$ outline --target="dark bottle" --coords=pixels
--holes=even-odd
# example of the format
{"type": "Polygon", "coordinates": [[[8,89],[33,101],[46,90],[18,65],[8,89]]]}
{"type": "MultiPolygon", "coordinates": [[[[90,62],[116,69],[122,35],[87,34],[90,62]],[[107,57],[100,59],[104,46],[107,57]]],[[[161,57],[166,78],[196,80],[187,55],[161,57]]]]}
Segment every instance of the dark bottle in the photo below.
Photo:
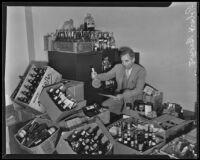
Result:
{"type": "Polygon", "coordinates": [[[91,127],[89,127],[84,131],[86,132],[85,137],[86,138],[90,138],[91,137],[90,132],[91,134],[91,127]]]}
{"type": "Polygon", "coordinates": [[[25,91],[21,91],[21,93],[29,99],[32,98],[32,93],[30,92],[25,91]]]}
{"type": "Polygon", "coordinates": [[[28,79],[28,81],[32,86],[36,88],[38,86],[39,82],[37,80],[33,79],[28,79]]]}
{"type": "Polygon", "coordinates": [[[94,137],[97,133],[99,129],[99,126],[95,126],[97,127],[93,128],[91,133],[90,134],[94,137]]]}
{"type": "Polygon", "coordinates": [[[23,130],[20,130],[16,136],[16,137],[19,141],[21,143],[25,137],[29,132],[29,128],[33,125],[34,121],[32,121],[32,122],[26,125],[21,129],[23,130]]]}
{"type": "Polygon", "coordinates": [[[34,145],[32,146],[36,146],[42,143],[43,142],[56,132],[56,127],[51,127],[50,129],[46,130],[44,130],[39,133],[42,133],[37,135],[39,135],[37,139],[36,138],[31,146],[34,145]]]}
{"type": "Polygon", "coordinates": [[[33,129],[34,131],[38,126],[39,128],[39,123],[34,121],[30,128],[29,129],[30,134],[32,131],[33,133],[33,129]]]}
{"type": "Polygon", "coordinates": [[[37,67],[33,67],[35,68],[32,68],[35,73],[36,71],[36,75],[39,71],[41,69],[37,67]]]}
{"type": "Polygon", "coordinates": [[[34,93],[36,88],[31,85],[24,85],[25,88],[29,90],[29,92],[30,92],[34,93]]]}
{"type": "Polygon", "coordinates": [[[106,154],[110,149],[111,145],[110,141],[107,140],[107,141],[101,144],[100,146],[100,150],[102,150],[103,154],[106,154]]]}
{"type": "Polygon", "coordinates": [[[102,132],[98,137],[97,134],[94,138],[94,142],[98,144],[101,143],[102,139],[104,136],[104,134],[102,132]]]}
{"type": "Polygon", "coordinates": [[[126,109],[131,110],[132,108],[132,104],[130,103],[126,103],[126,109]]]}
{"type": "Polygon", "coordinates": [[[78,141],[79,137],[77,137],[77,136],[79,132],[76,130],[74,130],[67,138],[66,140],[70,142],[74,141],[76,138],[78,141]]]}
{"type": "Polygon", "coordinates": [[[28,98],[24,97],[18,97],[17,99],[22,102],[25,103],[29,104],[30,100],[28,98]]]}

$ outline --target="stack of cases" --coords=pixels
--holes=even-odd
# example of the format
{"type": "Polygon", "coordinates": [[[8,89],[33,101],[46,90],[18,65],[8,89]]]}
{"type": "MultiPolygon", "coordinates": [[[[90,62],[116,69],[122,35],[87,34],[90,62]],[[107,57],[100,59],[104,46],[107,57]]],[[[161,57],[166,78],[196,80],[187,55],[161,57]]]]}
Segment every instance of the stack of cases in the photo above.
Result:
{"type": "Polygon", "coordinates": [[[51,154],[55,152],[56,150],[56,141],[58,137],[60,129],[57,124],[48,119],[44,116],[39,116],[32,120],[23,127],[15,134],[15,138],[21,148],[27,151],[32,154],[51,154]],[[43,136],[42,138],[41,134],[43,134],[43,136]],[[45,134],[47,135],[44,136],[44,133],[45,134]],[[39,129],[40,127],[40,131],[39,129]]]}
{"type": "Polygon", "coordinates": [[[182,134],[187,133],[194,125],[194,121],[192,120],[185,120],[166,114],[163,115],[152,120],[153,122],[157,124],[162,128],[165,130],[165,134],[166,140],[167,141],[181,135],[182,134]]]}
{"type": "Polygon", "coordinates": [[[158,154],[167,155],[174,159],[197,159],[197,151],[198,153],[197,146],[197,139],[196,135],[197,133],[195,128],[194,130],[193,130],[187,134],[176,138],[172,141],[168,143],[160,149],[160,153],[158,154]]]}
{"type": "Polygon", "coordinates": [[[115,141],[114,141],[112,137],[103,124],[101,120],[97,117],[94,118],[89,120],[88,123],[74,129],[70,131],[64,132],[62,134],[59,141],[57,146],[56,149],[59,154],[86,154],[90,155],[97,154],[95,155],[108,154],[112,154],[115,141]],[[95,134],[89,133],[91,132],[96,129],[97,129],[95,134]],[[95,145],[95,140],[93,139],[97,139],[99,138],[100,139],[96,141],[97,144],[95,145]],[[100,144],[105,144],[105,146],[104,147],[100,144]],[[75,138],[74,135],[78,135],[75,138]]]}
{"type": "Polygon", "coordinates": [[[40,100],[42,105],[44,106],[51,120],[58,122],[65,119],[65,117],[67,117],[78,112],[80,109],[86,105],[86,100],[84,100],[84,86],[83,82],[76,81],[70,80],[63,80],[58,83],[44,87],[44,88],[40,96],[40,100]]]}
{"type": "Polygon", "coordinates": [[[33,118],[35,114],[40,114],[45,112],[45,107],[40,104],[39,97],[42,90],[44,86],[52,84],[58,82],[62,79],[62,75],[52,68],[48,66],[46,62],[40,62],[32,61],[27,68],[23,76],[21,77],[23,77],[11,96],[11,99],[13,103],[14,107],[15,110],[18,111],[19,117],[19,119],[23,121],[29,117],[33,118]],[[28,117],[24,117],[25,114],[23,112],[29,113],[30,114],[26,116],[28,117]]]}
{"type": "Polygon", "coordinates": [[[142,120],[137,118],[128,118],[124,119],[121,119],[108,126],[107,128],[115,140],[114,153],[115,154],[136,154],[140,155],[145,154],[149,154],[156,148],[161,148],[165,143],[165,137],[163,137],[162,132],[159,127],[155,124],[151,122],[142,120]]]}

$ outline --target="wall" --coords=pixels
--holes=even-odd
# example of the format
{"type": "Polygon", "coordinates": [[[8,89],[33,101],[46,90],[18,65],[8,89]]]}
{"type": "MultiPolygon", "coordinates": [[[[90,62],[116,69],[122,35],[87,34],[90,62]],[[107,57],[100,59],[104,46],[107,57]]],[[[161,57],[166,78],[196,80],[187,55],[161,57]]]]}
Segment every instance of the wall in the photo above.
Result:
{"type": "Polygon", "coordinates": [[[27,40],[26,25],[24,7],[7,7],[7,22],[6,43],[6,52],[5,57],[6,55],[5,68],[5,89],[6,105],[12,104],[11,103],[10,98],[9,98],[19,82],[19,75],[21,75],[24,73],[25,69],[27,66],[29,61],[28,58],[28,49],[27,40]]]}
{"type": "MultiPolygon", "coordinates": [[[[43,36],[49,32],[53,32],[61,26],[65,20],[73,19],[76,27],[82,23],[87,12],[91,13],[95,19],[96,24],[96,28],[105,31],[113,31],[116,39],[117,46],[119,47],[124,45],[132,47],[136,51],[140,52],[142,65],[147,69],[147,82],[151,84],[164,93],[164,102],[168,101],[178,103],[186,109],[193,110],[196,99],[196,78],[194,75],[194,70],[188,66],[189,56],[189,51],[188,47],[185,43],[188,37],[188,21],[185,20],[186,17],[185,12],[186,9],[191,3],[182,2],[184,3],[177,3],[168,8],[151,8],[121,7],[31,7],[32,11],[32,15],[33,33],[32,37],[34,41],[32,44],[35,52],[35,60],[41,60],[48,61],[47,52],[44,51],[43,36]]],[[[23,66],[27,66],[20,63],[18,71],[22,71],[23,66]]],[[[15,53],[25,53],[28,47],[24,45],[24,51],[23,52],[19,51],[15,53]]],[[[21,43],[25,44],[23,39],[16,44],[22,47],[21,43]]],[[[15,72],[12,77],[16,78],[20,72],[15,72]]],[[[25,15],[21,15],[22,20],[25,15]]],[[[25,25],[23,21],[21,25],[25,25]]],[[[17,67],[17,64],[12,67],[17,67]]]]}
{"type": "Polygon", "coordinates": [[[185,43],[187,39],[188,22],[186,21],[185,9],[192,3],[187,3],[176,3],[168,8],[146,8],[124,7],[32,7],[33,17],[36,57],[37,60],[47,60],[47,54],[43,49],[43,36],[49,32],[53,32],[61,26],[65,20],[73,19],[75,26],[79,26],[83,21],[84,17],[88,12],[92,14],[95,19],[97,29],[114,32],[118,48],[119,47],[124,45],[132,47],[135,51],[139,51],[141,54],[141,63],[146,67],[148,76],[147,77],[147,81],[158,89],[164,92],[164,102],[174,102],[180,104],[186,109],[193,110],[196,99],[196,78],[194,75],[194,70],[188,66],[189,56],[188,46],[185,43]]]}

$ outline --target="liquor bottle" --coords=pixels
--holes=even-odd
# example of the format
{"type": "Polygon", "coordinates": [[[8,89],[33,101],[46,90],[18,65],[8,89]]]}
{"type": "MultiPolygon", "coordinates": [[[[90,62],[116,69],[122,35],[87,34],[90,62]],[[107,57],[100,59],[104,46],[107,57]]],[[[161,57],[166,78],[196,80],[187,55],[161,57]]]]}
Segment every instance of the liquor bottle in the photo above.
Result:
{"type": "Polygon", "coordinates": [[[152,133],[152,147],[153,147],[157,144],[156,139],[156,137],[154,133],[152,133]]]}
{"type": "Polygon", "coordinates": [[[33,125],[34,121],[32,121],[32,122],[26,125],[21,129],[23,130],[20,130],[16,136],[16,137],[19,141],[20,143],[24,140],[22,139],[26,137],[25,136],[29,133],[29,128],[33,125]]]}
{"type": "Polygon", "coordinates": [[[18,97],[17,99],[22,102],[25,103],[29,104],[30,100],[28,98],[24,97],[18,97]]]}
{"type": "Polygon", "coordinates": [[[33,145],[36,146],[40,144],[53,135],[56,131],[56,127],[52,127],[47,130],[43,130],[40,135],[40,138],[38,140],[34,141],[33,145]]]}
{"type": "Polygon", "coordinates": [[[86,17],[84,19],[84,30],[87,31],[87,30],[90,31],[94,31],[95,29],[95,23],[94,19],[91,14],[92,13],[87,13],[86,17]]]}
{"type": "Polygon", "coordinates": [[[96,72],[94,67],[91,66],[90,68],[91,72],[91,78],[92,80],[96,78],[97,72],[96,72]]]}
{"type": "Polygon", "coordinates": [[[33,122],[30,128],[29,127],[29,132],[32,133],[33,131],[34,130],[39,127],[40,124],[37,122],[33,121],[33,122]]]}
{"type": "MultiPolygon", "coordinates": [[[[78,140],[79,139],[78,134],[79,132],[76,130],[75,130],[64,140],[66,140],[70,142],[75,141],[76,138],[78,140]]],[[[81,137],[80,136],[80,138],[81,138],[81,137]]]]}
{"type": "Polygon", "coordinates": [[[118,131],[117,135],[117,139],[119,142],[123,142],[123,138],[122,134],[121,127],[118,127],[117,133],[118,131]]]}
{"type": "Polygon", "coordinates": [[[98,144],[101,143],[102,139],[104,136],[104,134],[102,132],[98,137],[97,134],[94,138],[94,142],[98,144]]]}
{"type": "Polygon", "coordinates": [[[29,90],[29,92],[34,93],[36,88],[31,85],[24,85],[25,88],[29,90]]]}
{"type": "Polygon", "coordinates": [[[97,133],[99,129],[99,126],[95,126],[97,127],[93,128],[91,133],[90,134],[94,137],[97,133]]]}
{"type": "Polygon", "coordinates": [[[130,103],[126,103],[126,108],[127,110],[131,110],[132,108],[132,104],[130,103]]]}
{"type": "Polygon", "coordinates": [[[105,154],[110,150],[111,144],[109,140],[107,140],[107,141],[101,144],[99,148],[100,148],[101,151],[102,149],[102,154],[105,154]]]}
{"type": "Polygon", "coordinates": [[[72,147],[73,151],[79,154],[83,152],[83,149],[81,143],[78,141],[72,143],[72,147]]]}
{"type": "Polygon", "coordinates": [[[32,69],[35,73],[36,71],[36,75],[38,73],[40,69],[37,67],[33,67],[32,69]]]}
{"type": "Polygon", "coordinates": [[[29,99],[33,98],[32,97],[32,93],[30,92],[25,91],[21,91],[21,93],[29,99]]]}

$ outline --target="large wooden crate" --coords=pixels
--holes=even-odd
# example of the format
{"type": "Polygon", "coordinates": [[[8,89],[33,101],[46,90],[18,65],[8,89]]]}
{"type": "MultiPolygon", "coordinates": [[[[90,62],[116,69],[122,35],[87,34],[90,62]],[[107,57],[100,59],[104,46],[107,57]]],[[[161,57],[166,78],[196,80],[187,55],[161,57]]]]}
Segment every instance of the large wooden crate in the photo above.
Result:
{"type": "Polygon", "coordinates": [[[46,62],[31,61],[31,62],[27,68],[18,85],[10,97],[14,106],[15,110],[20,111],[18,110],[23,110],[37,115],[45,112],[45,110],[44,106],[40,103],[39,98],[39,97],[44,86],[48,85],[53,84],[60,81],[62,79],[62,75],[52,68],[48,66],[46,62]],[[32,70],[34,67],[38,68],[46,68],[46,70],[39,83],[39,84],[35,90],[35,91],[29,103],[28,104],[20,101],[17,99],[23,94],[20,92],[28,89],[25,89],[24,85],[29,85],[29,82],[27,81],[29,78],[30,74],[34,73],[34,71],[32,70]]]}
{"type": "Polygon", "coordinates": [[[193,127],[194,123],[194,121],[192,120],[185,120],[166,114],[163,115],[152,120],[153,122],[157,124],[165,130],[165,136],[167,141],[172,140],[172,139],[188,132],[193,127]]]}
{"type": "Polygon", "coordinates": [[[48,127],[52,126],[56,126],[57,128],[56,132],[55,132],[47,139],[37,146],[32,147],[30,148],[20,143],[16,137],[18,133],[15,134],[15,139],[22,149],[23,149],[29,152],[29,153],[36,154],[53,154],[51,153],[55,152],[56,148],[56,143],[59,133],[60,129],[58,125],[54,122],[46,118],[49,116],[37,116],[36,118],[28,123],[17,132],[19,132],[21,130],[27,125],[33,121],[40,123],[38,124],[45,123],[46,123],[48,127]]]}
{"type": "MultiPolygon", "coordinates": [[[[156,124],[152,122],[140,119],[141,118],[135,118],[129,117],[131,118],[127,118],[121,119],[115,122],[107,127],[108,131],[110,132],[113,137],[115,141],[114,152],[114,154],[134,154],[138,155],[149,154],[156,148],[161,148],[165,143],[165,138],[163,134],[163,130],[156,124]],[[117,138],[115,134],[118,133],[111,130],[115,127],[123,126],[122,125],[123,123],[128,122],[133,122],[133,120],[138,120],[139,123],[138,124],[137,128],[133,129],[131,129],[131,132],[135,130],[142,130],[144,125],[147,124],[153,124],[155,128],[154,128],[153,132],[155,133],[156,137],[159,141],[156,145],[142,152],[134,148],[128,146],[117,141],[117,138]]],[[[122,133],[126,131],[126,129],[124,129],[123,128],[122,133]]]]}
{"type": "Polygon", "coordinates": [[[99,130],[97,133],[97,135],[101,134],[102,132],[104,135],[103,139],[102,137],[102,142],[106,142],[104,141],[109,140],[111,144],[109,151],[105,154],[111,154],[113,153],[113,149],[114,145],[115,142],[110,134],[105,127],[102,122],[99,118],[93,118],[91,119],[81,126],[77,126],[79,127],[73,129],[69,131],[63,132],[61,136],[57,145],[56,149],[59,154],[77,154],[77,153],[73,151],[69,144],[65,139],[67,139],[72,133],[75,129],[79,131],[82,129],[87,129],[89,127],[94,128],[95,126],[99,126],[100,129],[99,130]]]}
{"type": "Polygon", "coordinates": [[[58,122],[63,119],[75,113],[79,110],[86,105],[86,100],[84,100],[84,83],[79,81],[68,80],[64,80],[60,82],[52,85],[45,86],[41,94],[39,100],[40,98],[41,103],[45,108],[46,111],[52,120],[58,122]],[[67,88],[66,92],[70,93],[74,98],[77,102],[77,106],[74,108],[70,110],[63,111],[59,109],[55,103],[51,98],[48,93],[49,89],[51,88],[55,89],[62,85],[65,86],[67,88]]]}
{"type": "Polygon", "coordinates": [[[94,43],[92,42],[71,42],[57,41],[53,40],[49,37],[48,36],[44,36],[44,49],[47,51],[57,51],[61,52],[80,53],[89,52],[93,51],[94,43]]]}

